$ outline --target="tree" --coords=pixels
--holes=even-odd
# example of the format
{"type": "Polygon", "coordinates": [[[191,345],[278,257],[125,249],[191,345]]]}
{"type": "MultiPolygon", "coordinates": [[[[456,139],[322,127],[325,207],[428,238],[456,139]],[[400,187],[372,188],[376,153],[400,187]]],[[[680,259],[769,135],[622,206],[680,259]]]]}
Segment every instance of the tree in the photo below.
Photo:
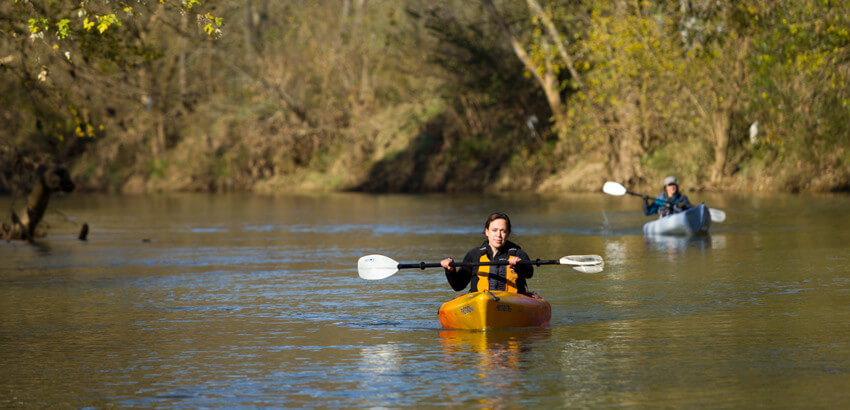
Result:
{"type": "MultiPolygon", "coordinates": [[[[164,48],[148,40],[154,30],[167,29],[182,39],[192,35],[187,30],[187,15],[191,12],[202,12],[198,0],[178,1],[164,0],[154,3],[142,1],[88,1],[72,3],[43,0],[4,2],[0,7],[0,27],[7,35],[3,37],[3,68],[14,75],[7,78],[22,94],[11,94],[11,98],[20,100],[29,110],[35,127],[22,127],[7,131],[18,135],[8,136],[9,140],[35,137],[47,141],[56,140],[68,150],[75,150],[81,139],[103,135],[109,118],[118,118],[123,104],[132,101],[147,108],[152,108],[155,91],[149,64],[165,55],[164,48]],[[137,78],[126,77],[131,70],[139,73],[137,78]]],[[[196,15],[200,31],[213,38],[221,34],[222,19],[205,13],[196,15]]],[[[180,71],[185,90],[185,53],[181,53],[180,71]]],[[[162,132],[154,142],[154,150],[161,150],[162,132]]]]}

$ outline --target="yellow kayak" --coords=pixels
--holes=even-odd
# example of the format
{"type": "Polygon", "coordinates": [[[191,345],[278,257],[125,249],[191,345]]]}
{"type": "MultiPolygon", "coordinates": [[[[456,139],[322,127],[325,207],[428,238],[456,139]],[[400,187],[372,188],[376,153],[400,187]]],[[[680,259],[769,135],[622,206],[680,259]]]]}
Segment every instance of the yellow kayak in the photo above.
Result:
{"type": "Polygon", "coordinates": [[[538,326],[545,326],[549,324],[551,317],[551,307],[548,301],[536,294],[526,295],[501,291],[482,291],[462,295],[443,304],[439,310],[439,319],[443,328],[452,329],[478,329],[538,326]]]}

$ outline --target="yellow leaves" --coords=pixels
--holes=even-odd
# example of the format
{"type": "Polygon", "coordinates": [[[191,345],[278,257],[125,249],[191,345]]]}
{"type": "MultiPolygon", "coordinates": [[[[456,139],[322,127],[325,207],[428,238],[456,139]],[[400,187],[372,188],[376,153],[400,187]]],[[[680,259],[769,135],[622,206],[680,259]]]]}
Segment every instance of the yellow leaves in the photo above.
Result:
{"type": "MultiPolygon", "coordinates": [[[[82,137],[94,138],[95,134],[94,131],[94,127],[89,124],[82,124],[75,127],[74,133],[79,137],[84,138],[82,137]]],[[[99,128],[103,129],[103,125],[99,128]]]]}
{"type": "Polygon", "coordinates": [[[68,37],[70,30],[70,25],[69,27],[70,19],[60,19],[56,24],[57,34],[57,38],[64,39],[68,37]]]}
{"type": "MultiPolygon", "coordinates": [[[[68,106],[68,111],[72,114],[75,125],[74,134],[79,137],[84,138],[82,137],[95,138],[95,127],[91,124],[85,121],[81,118],[77,109],[72,106],[68,106]]],[[[102,124],[96,128],[100,131],[103,131],[105,128],[102,124]]],[[[61,141],[61,135],[60,138],[61,141]]]]}
{"type": "Polygon", "coordinates": [[[121,20],[114,14],[107,14],[109,15],[99,16],[95,15],[94,20],[90,20],[87,15],[83,20],[83,27],[86,31],[90,31],[95,27],[99,33],[102,34],[112,26],[122,26],[121,20]]]}
{"type": "Polygon", "coordinates": [[[209,36],[215,38],[219,38],[222,34],[221,27],[223,23],[223,17],[216,17],[209,13],[205,13],[201,19],[205,24],[203,28],[204,32],[209,36]]]}
{"type": "MultiPolygon", "coordinates": [[[[123,2],[119,5],[109,5],[110,1],[106,0],[106,7],[102,8],[103,14],[90,14],[91,10],[85,5],[89,1],[84,1],[78,6],[69,11],[64,15],[54,15],[43,13],[38,17],[26,19],[27,30],[29,31],[31,39],[43,39],[45,34],[55,29],[56,39],[64,40],[72,36],[75,29],[81,28],[75,24],[81,24],[82,31],[104,34],[109,30],[123,25],[122,18],[133,18],[137,16],[136,7],[128,4],[136,3],[145,4],[139,0],[123,2]]],[[[220,36],[223,19],[207,13],[202,17],[206,20],[206,24],[203,28],[206,33],[211,36],[220,36]]],[[[201,0],[158,0],[161,4],[169,6],[179,6],[179,13],[185,13],[185,10],[201,5],[201,0]]],[[[23,1],[14,0],[15,3],[28,4],[30,0],[23,1]]],[[[21,20],[25,20],[22,16],[21,20]]]]}
{"type": "Polygon", "coordinates": [[[39,34],[50,25],[46,18],[30,18],[28,21],[29,31],[34,35],[39,34]]]}
{"type": "Polygon", "coordinates": [[[836,25],[830,25],[827,31],[829,34],[845,41],[850,40],[850,31],[845,27],[840,26],[836,25]]]}
{"type": "Polygon", "coordinates": [[[100,34],[103,34],[109,27],[113,26],[122,26],[121,21],[113,14],[102,16],[98,16],[98,23],[97,28],[100,34]]]}

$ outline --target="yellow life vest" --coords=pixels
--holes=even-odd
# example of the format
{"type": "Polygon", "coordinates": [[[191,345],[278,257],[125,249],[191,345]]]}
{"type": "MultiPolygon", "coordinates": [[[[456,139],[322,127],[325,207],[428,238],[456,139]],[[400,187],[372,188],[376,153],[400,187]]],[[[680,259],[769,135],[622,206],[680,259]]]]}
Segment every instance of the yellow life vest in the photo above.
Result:
{"type": "MultiPolygon", "coordinates": [[[[489,278],[491,266],[486,265],[482,265],[478,267],[477,276],[478,276],[477,285],[477,291],[482,291],[489,290],[489,278]]],[[[516,293],[518,292],[516,283],[518,275],[512,266],[506,265],[506,292],[516,293]]],[[[479,261],[483,263],[490,261],[486,253],[481,256],[479,261]]],[[[499,266],[492,266],[498,271],[499,266]]]]}

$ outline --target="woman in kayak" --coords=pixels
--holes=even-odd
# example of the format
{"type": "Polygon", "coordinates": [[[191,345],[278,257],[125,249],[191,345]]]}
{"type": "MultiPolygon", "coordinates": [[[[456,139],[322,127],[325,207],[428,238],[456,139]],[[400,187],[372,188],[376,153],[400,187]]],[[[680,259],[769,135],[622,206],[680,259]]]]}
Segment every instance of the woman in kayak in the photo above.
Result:
{"type": "Polygon", "coordinates": [[[469,283],[471,292],[490,290],[500,290],[517,293],[527,293],[526,279],[533,277],[533,265],[517,264],[520,260],[530,260],[529,256],[516,244],[507,240],[511,232],[511,223],[507,215],[503,213],[492,213],[486,220],[484,224],[484,232],[486,239],[480,246],[470,250],[464,257],[463,263],[508,261],[508,265],[467,267],[451,268],[452,258],[442,259],[441,264],[444,268],[448,282],[455,291],[460,291],[469,283]]]}
{"type": "Polygon", "coordinates": [[[667,176],[664,181],[664,190],[651,204],[648,196],[644,197],[644,202],[643,207],[645,215],[649,216],[658,213],[663,217],[672,214],[684,211],[692,206],[689,201],[687,196],[683,195],[679,190],[676,178],[672,176],[667,176]]]}

